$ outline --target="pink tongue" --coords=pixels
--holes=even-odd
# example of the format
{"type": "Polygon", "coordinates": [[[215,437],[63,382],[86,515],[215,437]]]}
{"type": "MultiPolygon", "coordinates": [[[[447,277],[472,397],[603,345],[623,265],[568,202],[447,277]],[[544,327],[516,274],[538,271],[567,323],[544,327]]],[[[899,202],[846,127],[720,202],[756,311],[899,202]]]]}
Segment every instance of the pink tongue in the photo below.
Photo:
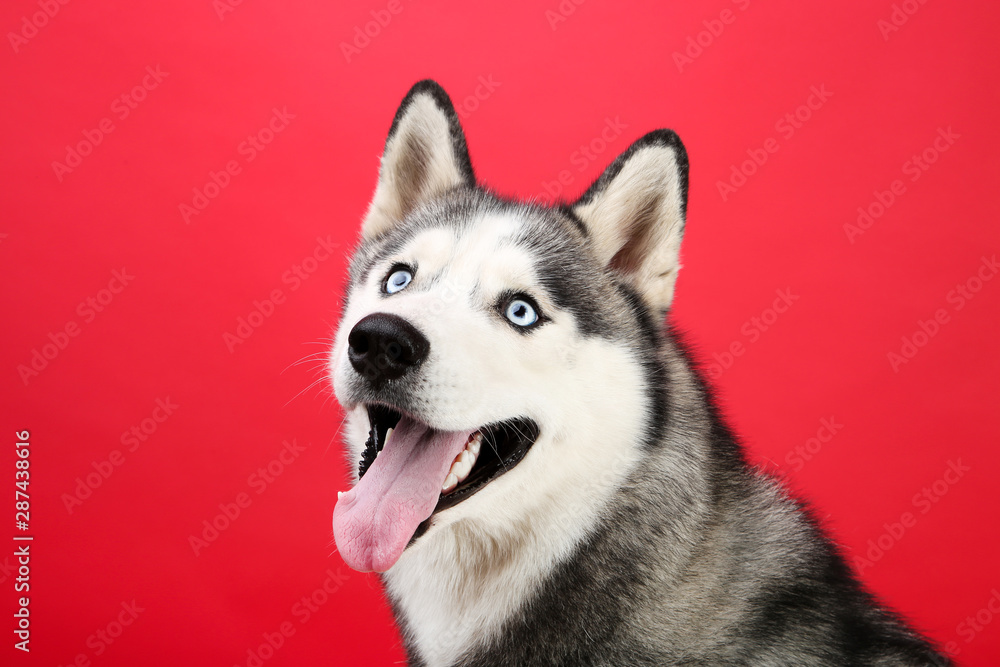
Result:
{"type": "Polygon", "coordinates": [[[437,432],[423,424],[404,416],[397,425],[387,443],[356,486],[339,499],[334,511],[333,528],[337,547],[345,562],[355,570],[385,572],[397,561],[421,522],[431,515],[440,495],[443,483],[455,458],[463,450],[471,432],[437,432]]]}

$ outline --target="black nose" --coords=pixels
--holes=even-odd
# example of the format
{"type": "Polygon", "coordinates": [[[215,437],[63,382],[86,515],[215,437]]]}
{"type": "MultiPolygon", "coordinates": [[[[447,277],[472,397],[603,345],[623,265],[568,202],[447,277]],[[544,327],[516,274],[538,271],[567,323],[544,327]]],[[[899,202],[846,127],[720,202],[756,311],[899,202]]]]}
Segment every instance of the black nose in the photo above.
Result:
{"type": "Polygon", "coordinates": [[[417,329],[404,319],[395,315],[384,313],[374,313],[363,318],[357,323],[348,336],[349,349],[348,354],[351,363],[356,371],[377,385],[387,380],[397,379],[405,374],[409,369],[418,366],[429,354],[429,342],[417,329]]]}

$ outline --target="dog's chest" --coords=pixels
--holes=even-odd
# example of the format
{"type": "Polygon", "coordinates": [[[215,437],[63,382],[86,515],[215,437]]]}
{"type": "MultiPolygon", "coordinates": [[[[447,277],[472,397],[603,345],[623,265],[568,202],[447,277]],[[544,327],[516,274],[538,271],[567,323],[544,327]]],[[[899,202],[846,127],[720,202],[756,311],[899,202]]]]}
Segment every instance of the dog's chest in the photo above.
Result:
{"type": "Polygon", "coordinates": [[[464,657],[476,653],[502,630],[506,622],[518,613],[535,592],[549,570],[544,556],[534,560],[523,556],[508,562],[505,567],[484,571],[462,565],[446,547],[434,553],[424,550],[415,558],[402,559],[384,578],[410,649],[415,652],[427,667],[448,667],[457,663],[464,657]]]}

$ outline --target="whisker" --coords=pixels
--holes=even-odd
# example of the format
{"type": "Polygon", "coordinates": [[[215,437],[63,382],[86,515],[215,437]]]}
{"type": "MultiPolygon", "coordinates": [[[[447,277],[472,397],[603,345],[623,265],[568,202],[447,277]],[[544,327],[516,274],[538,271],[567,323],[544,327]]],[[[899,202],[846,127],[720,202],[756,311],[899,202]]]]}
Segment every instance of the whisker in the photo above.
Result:
{"type": "Polygon", "coordinates": [[[337,427],[328,443],[323,456],[325,457],[328,453],[331,447],[340,434],[347,419],[345,414],[341,419],[340,423],[337,427]]]}
{"type": "Polygon", "coordinates": [[[291,402],[298,398],[303,394],[322,382],[326,381],[326,378],[322,376],[315,380],[306,387],[297,393],[297,394],[287,401],[283,407],[287,407],[291,402]]]}
{"type": "Polygon", "coordinates": [[[300,365],[309,361],[318,361],[324,363],[328,355],[326,351],[321,351],[308,354],[300,359],[291,363],[284,369],[280,372],[283,374],[294,366],[300,365]]]}

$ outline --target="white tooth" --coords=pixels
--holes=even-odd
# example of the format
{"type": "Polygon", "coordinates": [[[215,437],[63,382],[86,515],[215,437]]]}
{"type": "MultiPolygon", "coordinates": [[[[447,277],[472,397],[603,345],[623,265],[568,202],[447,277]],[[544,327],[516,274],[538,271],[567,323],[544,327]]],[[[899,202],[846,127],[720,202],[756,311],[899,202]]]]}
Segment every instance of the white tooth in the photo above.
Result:
{"type": "Polygon", "coordinates": [[[388,443],[391,436],[394,430],[395,429],[391,427],[387,429],[385,438],[383,446],[388,443]]]}
{"type": "Polygon", "coordinates": [[[342,497],[344,492],[340,491],[338,491],[338,500],[342,497]]]}
{"type": "Polygon", "coordinates": [[[482,434],[478,432],[473,435],[466,447],[466,449],[474,455],[478,455],[481,446],[482,440],[482,434]]]}
{"type": "Polygon", "coordinates": [[[451,490],[456,487],[458,483],[458,479],[454,473],[449,473],[444,482],[442,488],[442,492],[447,492],[451,490]]]}
{"type": "Polygon", "coordinates": [[[468,475],[471,470],[471,463],[467,460],[461,460],[452,466],[452,470],[453,472],[459,480],[464,480],[468,475]]]}

